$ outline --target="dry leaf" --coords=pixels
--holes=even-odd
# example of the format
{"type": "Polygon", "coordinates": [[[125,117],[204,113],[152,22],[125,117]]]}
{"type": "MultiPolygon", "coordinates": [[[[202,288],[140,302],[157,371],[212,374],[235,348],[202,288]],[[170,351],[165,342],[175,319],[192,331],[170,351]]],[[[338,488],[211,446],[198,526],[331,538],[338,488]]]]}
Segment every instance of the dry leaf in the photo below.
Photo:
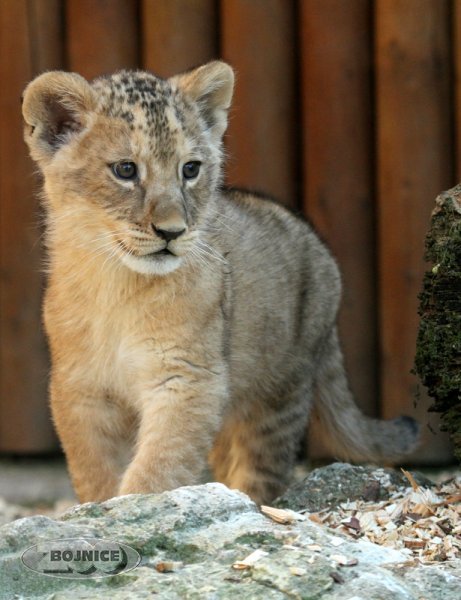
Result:
{"type": "Polygon", "coordinates": [[[381,484],[378,480],[370,480],[366,485],[362,492],[362,498],[366,501],[377,501],[379,500],[381,484]]]}
{"type": "Polygon", "coordinates": [[[359,533],[361,529],[361,525],[359,520],[355,517],[352,517],[348,520],[346,519],[340,522],[344,525],[344,526],[355,531],[355,532],[359,533]]]}
{"type": "Polygon", "coordinates": [[[402,516],[416,522],[418,521],[423,517],[422,514],[415,512],[409,512],[402,516]]]}
{"type": "MultiPolygon", "coordinates": [[[[430,489],[423,488],[417,485],[412,475],[404,472],[411,485],[410,489],[393,491],[388,500],[368,502],[363,501],[345,502],[333,510],[327,509],[308,516],[311,520],[321,525],[325,525],[347,536],[356,539],[358,530],[350,525],[360,525],[360,534],[370,541],[385,546],[394,548],[420,563],[433,563],[461,558],[461,480],[453,480],[430,489]]],[[[344,541],[338,536],[331,545],[341,545],[344,541]]],[[[311,550],[318,549],[313,544],[311,550]]],[[[313,563],[314,556],[308,562],[313,563]]]]}

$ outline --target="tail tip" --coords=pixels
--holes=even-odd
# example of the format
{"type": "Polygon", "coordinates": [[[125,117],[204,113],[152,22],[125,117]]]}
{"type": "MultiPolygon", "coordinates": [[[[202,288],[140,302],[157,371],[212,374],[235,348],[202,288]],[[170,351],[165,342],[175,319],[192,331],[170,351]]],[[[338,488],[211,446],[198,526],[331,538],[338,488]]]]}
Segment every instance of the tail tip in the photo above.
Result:
{"type": "Polygon", "coordinates": [[[403,439],[407,438],[407,447],[405,452],[410,452],[414,450],[418,445],[420,440],[421,431],[421,427],[419,423],[414,418],[409,416],[404,415],[392,420],[399,428],[403,429],[404,433],[403,439]]]}

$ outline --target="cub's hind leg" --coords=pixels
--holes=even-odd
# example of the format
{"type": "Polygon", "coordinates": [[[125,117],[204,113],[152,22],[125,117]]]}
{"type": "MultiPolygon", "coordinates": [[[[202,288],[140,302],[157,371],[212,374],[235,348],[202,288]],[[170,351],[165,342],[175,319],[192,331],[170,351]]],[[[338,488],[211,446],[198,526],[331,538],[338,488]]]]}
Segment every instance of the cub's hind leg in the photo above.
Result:
{"type": "Polygon", "coordinates": [[[301,387],[272,402],[264,401],[254,401],[245,414],[230,414],[222,430],[217,437],[210,458],[215,478],[231,488],[238,489],[246,493],[257,503],[268,503],[283,492],[290,482],[290,477],[299,447],[305,433],[312,396],[311,384],[301,387]]]}

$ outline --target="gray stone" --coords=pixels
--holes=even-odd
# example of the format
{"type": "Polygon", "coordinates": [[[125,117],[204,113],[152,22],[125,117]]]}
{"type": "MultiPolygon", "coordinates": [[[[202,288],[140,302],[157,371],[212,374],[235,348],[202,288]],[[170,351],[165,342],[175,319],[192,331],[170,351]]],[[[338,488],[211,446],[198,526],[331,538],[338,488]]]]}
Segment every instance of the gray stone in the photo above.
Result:
{"type": "MultiPolygon", "coordinates": [[[[303,480],[291,486],[274,504],[280,507],[315,512],[327,508],[335,507],[348,500],[368,500],[375,501],[387,499],[396,488],[405,488],[410,486],[408,479],[401,473],[392,469],[355,466],[345,463],[335,463],[325,467],[315,469],[303,480]]],[[[435,484],[419,473],[412,473],[418,484],[430,487],[435,484]]]]}
{"type": "Polygon", "coordinates": [[[297,520],[289,525],[277,524],[260,513],[255,504],[243,494],[215,483],[201,486],[183,488],[157,495],[135,495],[116,498],[100,504],[90,503],[74,507],[55,520],[41,516],[19,519],[0,528],[0,599],[26,599],[49,600],[84,599],[139,600],[155,597],[176,600],[218,600],[222,599],[257,600],[292,598],[305,600],[323,598],[327,600],[436,600],[459,600],[461,585],[461,560],[437,567],[407,567],[407,555],[399,551],[339,535],[307,519],[297,520]],[[21,562],[21,556],[26,549],[42,540],[64,539],[71,537],[95,537],[118,541],[132,546],[143,557],[140,565],[132,571],[99,579],[60,579],[28,570],[21,562]],[[231,566],[258,549],[266,552],[253,566],[244,570],[236,570],[231,566]],[[355,566],[339,567],[333,557],[338,554],[357,561],[355,566]]]}

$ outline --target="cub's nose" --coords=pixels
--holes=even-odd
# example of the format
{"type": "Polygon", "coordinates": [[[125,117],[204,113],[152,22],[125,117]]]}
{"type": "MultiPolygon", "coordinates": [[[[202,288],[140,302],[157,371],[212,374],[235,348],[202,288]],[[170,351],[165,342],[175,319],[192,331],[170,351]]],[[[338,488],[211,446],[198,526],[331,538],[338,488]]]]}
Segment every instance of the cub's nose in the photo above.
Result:
{"type": "Polygon", "coordinates": [[[179,230],[171,229],[166,229],[158,228],[152,223],[152,227],[154,231],[160,238],[164,239],[167,243],[181,236],[186,230],[185,227],[179,230]]]}

